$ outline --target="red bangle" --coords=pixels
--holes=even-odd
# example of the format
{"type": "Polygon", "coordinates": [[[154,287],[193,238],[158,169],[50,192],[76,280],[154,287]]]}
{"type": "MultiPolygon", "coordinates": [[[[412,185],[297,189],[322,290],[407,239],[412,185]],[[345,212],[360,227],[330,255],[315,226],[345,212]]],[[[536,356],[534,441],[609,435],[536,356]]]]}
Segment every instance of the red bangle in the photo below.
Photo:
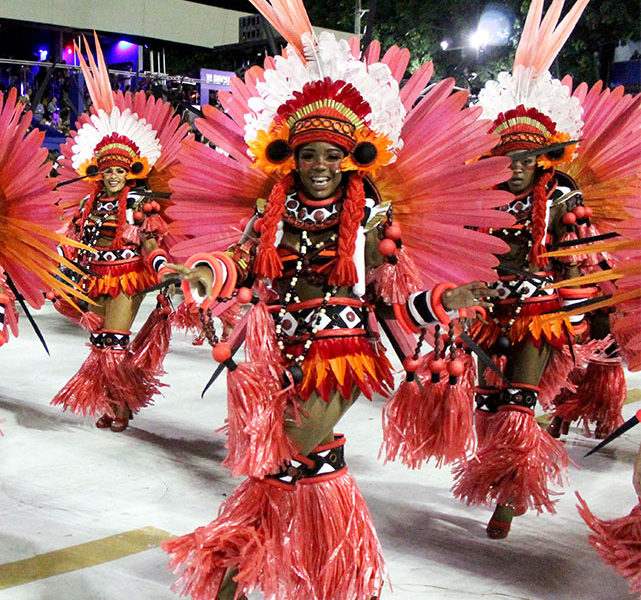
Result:
{"type": "Polygon", "coordinates": [[[163,266],[158,270],[157,275],[157,279],[160,284],[163,280],[163,276],[169,273],[170,273],[174,272],[169,268],[165,266],[163,266]]]}
{"type": "Polygon", "coordinates": [[[430,303],[433,315],[443,324],[450,324],[451,319],[441,302],[441,296],[445,290],[457,288],[456,284],[449,282],[440,283],[435,286],[431,293],[430,299],[430,303]]]}
{"type": "Polygon", "coordinates": [[[577,299],[590,298],[594,296],[599,292],[599,288],[595,286],[589,286],[591,287],[568,288],[559,288],[559,293],[562,298],[573,299],[577,299]]]}
{"type": "Polygon", "coordinates": [[[224,252],[216,251],[211,253],[211,256],[218,259],[222,264],[225,270],[224,277],[224,283],[219,293],[220,298],[230,298],[236,286],[238,275],[235,261],[227,254],[224,252]]]}
{"type": "MultiPolygon", "coordinates": [[[[191,257],[185,262],[185,266],[191,269],[201,265],[205,265],[211,269],[213,277],[211,297],[204,300],[200,303],[200,307],[204,309],[209,309],[214,304],[215,300],[219,295],[224,283],[223,278],[224,275],[222,262],[216,256],[206,253],[198,253],[191,257]]],[[[197,303],[196,299],[193,296],[190,285],[185,278],[181,284],[181,286],[187,305],[197,303]]]]}
{"type": "Polygon", "coordinates": [[[401,326],[404,331],[409,334],[416,333],[420,333],[420,329],[414,324],[410,317],[405,304],[393,304],[393,308],[396,319],[401,326]]]}

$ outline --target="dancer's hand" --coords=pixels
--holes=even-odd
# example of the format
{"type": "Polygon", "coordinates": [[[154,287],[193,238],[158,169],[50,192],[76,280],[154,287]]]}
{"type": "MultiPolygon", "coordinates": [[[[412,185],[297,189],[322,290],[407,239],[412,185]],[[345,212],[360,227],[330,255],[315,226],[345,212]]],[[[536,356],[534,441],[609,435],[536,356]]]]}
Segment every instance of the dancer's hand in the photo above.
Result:
{"type": "Polygon", "coordinates": [[[484,282],[473,282],[454,288],[446,290],[442,293],[441,300],[444,309],[448,311],[460,309],[472,306],[480,306],[489,307],[493,304],[486,299],[488,298],[497,297],[499,291],[489,288],[484,282]]]}
{"type": "Polygon", "coordinates": [[[163,266],[170,270],[163,275],[163,280],[171,279],[178,275],[181,281],[187,281],[190,287],[195,291],[197,296],[202,297],[210,298],[212,291],[214,278],[211,269],[205,266],[198,266],[194,268],[190,268],[180,264],[167,263],[163,266]]]}

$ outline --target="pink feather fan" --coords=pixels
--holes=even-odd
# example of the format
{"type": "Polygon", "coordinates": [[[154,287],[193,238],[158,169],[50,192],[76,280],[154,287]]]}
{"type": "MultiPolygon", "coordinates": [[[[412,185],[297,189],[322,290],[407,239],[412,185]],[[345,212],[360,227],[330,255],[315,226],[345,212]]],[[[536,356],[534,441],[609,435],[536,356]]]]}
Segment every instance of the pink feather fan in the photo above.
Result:
{"type": "Polygon", "coordinates": [[[45,133],[35,130],[27,134],[31,120],[32,112],[23,113],[24,105],[16,102],[17,92],[13,87],[6,96],[0,93],[0,266],[9,275],[19,291],[32,306],[39,308],[44,302],[43,292],[54,290],[65,296],[81,294],[55,277],[59,263],[70,265],[59,256],[55,246],[61,243],[77,244],[53,232],[61,226],[61,212],[55,205],[56,198],[53,192],[54,180],[47,177],[51,166],[45,162],[48,153],[42,146],[45,133]]]}

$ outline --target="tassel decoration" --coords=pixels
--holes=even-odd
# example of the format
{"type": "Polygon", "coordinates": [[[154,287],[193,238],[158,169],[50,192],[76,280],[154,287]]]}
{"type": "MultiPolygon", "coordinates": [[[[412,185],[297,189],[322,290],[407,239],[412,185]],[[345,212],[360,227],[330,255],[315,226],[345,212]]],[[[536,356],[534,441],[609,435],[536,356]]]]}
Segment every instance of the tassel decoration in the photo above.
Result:
{"type": "Polygon", "coordinates": [[[152,311],[142,327],[130,344],[129,348],[133,355],[133,363],[146,372],[157,376],[164,374],[163,363],[168,351],[171,337],[171,326],[169,318],[171,308],[167,299],[162,293],[157,296],[158,306],[152,311]]]}

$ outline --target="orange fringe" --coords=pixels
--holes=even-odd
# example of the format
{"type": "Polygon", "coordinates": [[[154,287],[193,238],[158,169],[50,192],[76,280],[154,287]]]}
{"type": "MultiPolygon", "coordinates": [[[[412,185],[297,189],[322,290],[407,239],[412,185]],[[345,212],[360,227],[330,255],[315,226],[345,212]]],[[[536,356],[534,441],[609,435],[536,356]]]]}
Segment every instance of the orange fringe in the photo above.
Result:
{"type": "MultiPolygon", "coordinates": [[[[306,401],[313,392],[318,393],[326,402],[337,389],[344,398],[350,398],[355,384],[370,401],[374,392],[387,396],[393,385],[392,366],[380,347],[374,345],[365,337],[316,339],[302,365],[303,380],[298,391],[299,395],[306,401]]],[[[301,346],[287,349],[295,356],[301,346]]]]}
{"type": "Polygon", "coordinates": [[[131,296],[157,283],[155,275],[151,272],[146,270],[132,271],[118,275],[106,274],[99,277],[89,277],[84,279],[86,287],[85,292],[91,298],[95,298],[102,295],[108,295],[113,298],[124,292],[126,294],[131,296]]]}

